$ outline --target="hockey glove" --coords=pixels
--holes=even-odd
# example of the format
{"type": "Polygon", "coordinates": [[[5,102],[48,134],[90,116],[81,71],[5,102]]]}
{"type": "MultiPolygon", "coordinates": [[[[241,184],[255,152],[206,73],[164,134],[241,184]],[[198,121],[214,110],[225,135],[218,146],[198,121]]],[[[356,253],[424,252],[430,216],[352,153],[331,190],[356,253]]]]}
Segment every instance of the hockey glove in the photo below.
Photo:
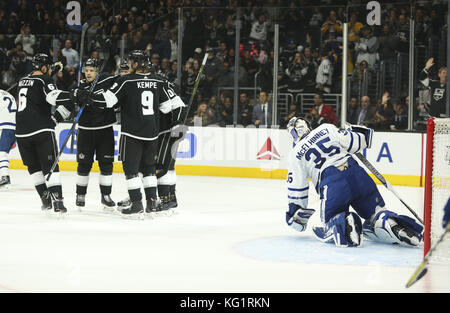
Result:
{"type": "Polygon", "coordinates": [[[186,133],[187,133],[188,127],[188,126],[180,124],[173,126],[171,130],[171,137],[173,138],[180,139],[184,138],[186,133]]]}
{"type": "Polygon", "coordinates": [[[88,91],[83,89],[77,88],[71,92],[71,99],[74,99],[76,104],[80,105],[85,104],[83,105],[89,106],[93,104],[93,101],[91,96],[91,92],[88,91]]]}
{"type": "Polygon", "coordinates": [[[373,129],[360,125],[351,125],[350,127],[351,131],[357,132],[363,134],[365,138],[367,146],[367,148],[370,148],[372,143],[373,129]]]}
{"type": "Polygon", "coordinates": [[[306,229],[309,218],[314,214],[315,210],[313,209],[304,209],[301,207],[293,203],[289,203],[289,210],[286,214],[286,223],[297,231],[302,232],[306,229]]]}

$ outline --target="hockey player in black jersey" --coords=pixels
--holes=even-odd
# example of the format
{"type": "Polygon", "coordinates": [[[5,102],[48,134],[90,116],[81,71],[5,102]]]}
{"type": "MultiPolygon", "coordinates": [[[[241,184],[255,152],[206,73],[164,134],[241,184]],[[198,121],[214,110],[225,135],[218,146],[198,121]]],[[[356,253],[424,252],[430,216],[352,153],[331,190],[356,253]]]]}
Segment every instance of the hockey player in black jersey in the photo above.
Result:
{"type": "Polygon", "coordinates": [[[122,162],[127,182],[127,186],[131,204],[129,208],[122,210],[122,214],[131,215],[144,212],[142,201],[141,187],[143,185],[147,202],[145,213],[151,213],[158,210],[156,204],[157,190],[156,165],[160,117],[161,113],[168,113],[172,111],[181,110],[184,104],[179,97],[174,97],[174,92],[166,82],[150,72],[150,61],[143,51],[134,50],[129,55],[130,74],[121,76],[109,90],[98,95],[93,93],[92,105],[103,105],[108,108],[120,107],[121,117],[121,135],[119,147],[119,157],[122,162]],[[139,176],[139,171],[143,174],[142,182],[139,176]]]}
{"type": "Polygon", "coordinates": [[[18,107],[16,115],[16,134],[17,142],[23,163],[26,165],[31,176],[36,189],[42,201],[42,210],[49,210],[53,208],[55,212],[65,213],[67,210],[64,205],[58,165],[49,181],[45,182],[44,176],[48,174],[58,154],[58,148],[54,130],[57,123],[62,121],[68,117],[73,107],[69,92],[58,90],[50,76],[51,72],[59,70],[52,66],[52,58],[45,54],[37,54],[32,58],[33,71],[18,82],[18,107]]]}
{"type": "MultiPolygon", "coordinates": [[[[115,203],[110,196],[112,188],[112,179],[114,156],[114,147],[115,143],[113,126],[116,122],[116,115],[113,108],[101,108],[94,106],[86,106],[81,115],[78,122],[77,143],[77,159],[78,165],[77,169],[76,198],[76,206],[80,209],[85,206],[85,200],[90,174],[94,160],[95,154],[100,170],[99,182],[101,194],[101,203],[106,211],[112,211],[115,207],[115,203]]],[[[108,74],[101,74],[98,72],[99,66],[97,59],[88,59],[83,66],[83,70],[85,77],[81,82],[78,88],[73,91],[73,95],[78,97],[80,93],[88,91],[99,93],[108,90],[119,76],[115,76],[108,74]],[[94,81],[97,75],[100,75],[93,90],[91,90],[91,85],[94,81]]],[[[83,103],[77,103],[81,106],[83,103]]]]}
{"type": "MultiPolygon", "coordinates": [[[[182,140],[187,130],[187,126],[179,124],[183,121],[183,117],[185,113],[184,106],[179,109],[165,114],[161,114],[160,123],[160,130],[158,140],[157,169],[156,173],[157,177],[158,195],[160,199],[159,208],[162,212],[163,211],[178,207],[176,195],[176,178],[175,165],[179,142],[182,140]]],[[[167,79],[166,82],[173,91],[172,85],[167,79]]],[[[176,94],[172,98],[178,97],[176,94]]]]}

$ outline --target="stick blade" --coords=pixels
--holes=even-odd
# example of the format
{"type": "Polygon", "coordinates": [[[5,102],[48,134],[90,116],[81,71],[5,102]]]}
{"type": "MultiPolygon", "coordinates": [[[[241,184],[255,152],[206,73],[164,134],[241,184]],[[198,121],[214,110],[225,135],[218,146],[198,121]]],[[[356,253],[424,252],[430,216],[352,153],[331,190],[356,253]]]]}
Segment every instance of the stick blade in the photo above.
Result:
{"type": "Polygon", "coordinates": [[[409,280],[406,285],[406,289],[410,287],[423,277],[424,277],[428,270],[426,267],[422,266],[420,266],[414,273],[409,280]]]}

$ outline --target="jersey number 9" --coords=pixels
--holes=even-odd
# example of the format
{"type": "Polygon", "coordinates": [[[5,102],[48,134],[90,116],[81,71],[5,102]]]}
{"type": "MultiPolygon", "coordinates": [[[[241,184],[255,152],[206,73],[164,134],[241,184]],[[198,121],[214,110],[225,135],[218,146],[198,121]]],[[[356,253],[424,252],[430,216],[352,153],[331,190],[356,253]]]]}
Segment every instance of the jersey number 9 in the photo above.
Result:
{"type": "Polygon", "coordinates": [[[143,91],[141,95],[142,111],[144,116],[145,115],[152,115],[154,114],[153,105],[153,93],[150,91],[143,91]]]}

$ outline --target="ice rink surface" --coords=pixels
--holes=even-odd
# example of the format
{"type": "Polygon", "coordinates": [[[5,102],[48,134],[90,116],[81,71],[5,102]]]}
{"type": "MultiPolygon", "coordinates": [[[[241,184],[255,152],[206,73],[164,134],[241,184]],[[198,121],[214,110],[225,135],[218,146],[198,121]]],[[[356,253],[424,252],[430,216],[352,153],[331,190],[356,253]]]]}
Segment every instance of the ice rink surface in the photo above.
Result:
{"type": "MultiPolygon", "coordinates": [[[[287,200],[284,181],[280,180],[210,177],[178,176],[177,189],[179,205],[174,216],[142,220],[125,220],[119,216],[102,213],[98,183],[98,173],[91,174],[85,211],[79,213],[75,206],[75,173],[62,171],[63,191],[68,212],[63,220],[44,215],[39,208],[41,204],[28,173],[22,170],[11,170],[11,190],[0,192],[0,292],[226,292],[269,292],[273,293],[312,292],[450,292],[450,266],[431,266],[427,275],[409,289],[405,289],[405,284],[422,259],[422,248],[409,248],[376,243],[366,240],[357,248],[340,248],[316,240],[309,227],[320,223],[318,211],[312,216],[306,232],[298,233],[285,225],[285,212],[287,200]]],[[[421,217],[423,209],[423,190],[419,188],[394,186],[398,193],[421,217]]],[[[116,202],[127,196],[124,174],[113,174],[113,198],[116,202]]],[[[388,190],[378,185],[389,209],[410,216],[409,212],[388,190]]],[[[313,189],[310,193],[310,207],[318,209],[319,201],[313,189]]]]}

